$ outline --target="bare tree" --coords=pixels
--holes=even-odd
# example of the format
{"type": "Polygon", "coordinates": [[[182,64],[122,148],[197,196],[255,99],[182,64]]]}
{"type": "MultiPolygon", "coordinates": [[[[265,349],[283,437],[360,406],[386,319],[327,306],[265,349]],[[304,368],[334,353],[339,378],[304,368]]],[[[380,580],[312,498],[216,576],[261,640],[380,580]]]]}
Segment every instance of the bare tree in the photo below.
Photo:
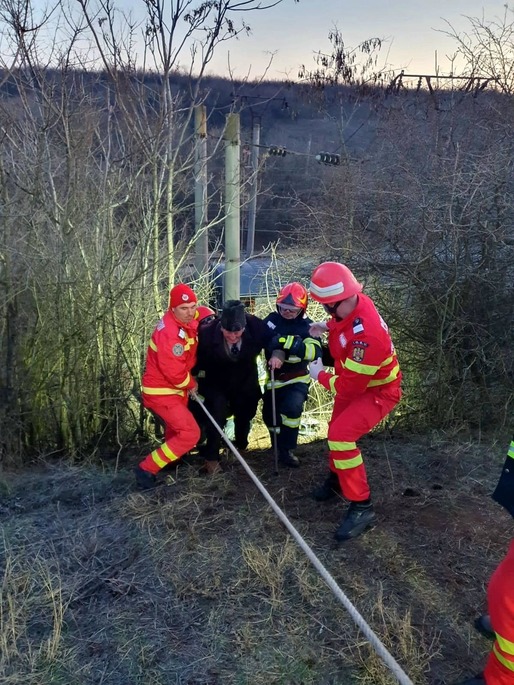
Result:
{"type": "MultiPolygon", "coordinates": [[[[0,333],[2,337],[0,413],[3,457],[14,459],[27,450],[91,454],[101,442],[120,446],[133,432],[140,409],[136,400],[146,340],[158,314],[165,308],[168,289],[186,263],[192,247],[193,108],[206,97],[201,78],[218,44],[249,30],[245,18],[250,12],[266,10],[279,2],[208,2],[144,0],[145,19],[139,26],[123,12],[123,2],[62,2],[38,15],[29,0],[0,0],[0,31],[5,57],[2,67],[0,165],[2,177],[0,263],[0,333]],[[143,38],[143,54],[136,59],[138,36],[143,38]],[[179,70],[185,61],[189,73],[179,70]]],[[[215,225],[222,220],[219,212],[211,219],[215,225]]]]}

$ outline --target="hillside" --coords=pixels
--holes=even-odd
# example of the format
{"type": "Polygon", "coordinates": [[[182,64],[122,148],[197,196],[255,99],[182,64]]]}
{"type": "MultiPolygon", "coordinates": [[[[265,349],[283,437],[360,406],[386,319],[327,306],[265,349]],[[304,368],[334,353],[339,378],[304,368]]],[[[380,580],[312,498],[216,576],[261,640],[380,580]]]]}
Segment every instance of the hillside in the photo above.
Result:
{"type": "MultiPolygon", "coordinates": [[[[0,505],[5,563],[0,620],[1,653],[0,676],[3,682],[31,684],[115,685],[180,683],[189,685],[296,684],[334,685],[394,682],[355,629],[354,624],[287,533],[233,454],[226,457],[224,473],[209,480],[196,476],[199,456],[189,455],[160,488],[143,494],[134,490],[131,469],[139,457],[133,454],[121,460],[116,473],[112,460],[97,466],[38,463],[18,472],[3,472],[0,505]]],[[[484,609],[485,583],[505,551],[512,534],[512,521],[488,496],[500,471],[507,445],[383,433],[362,442],[380,524],[357,540],[338,546],[331,535],[343,513],[343,502],[316,504],[308,493],[326,469],[326,444],[317,442],[300,446],[301,468],[273,473],[272,455],[258,444],[246,454],[247,462],[415,684],[452,684],[479,670],[490,644],[473,630],[473,619],[484,609]]]]}

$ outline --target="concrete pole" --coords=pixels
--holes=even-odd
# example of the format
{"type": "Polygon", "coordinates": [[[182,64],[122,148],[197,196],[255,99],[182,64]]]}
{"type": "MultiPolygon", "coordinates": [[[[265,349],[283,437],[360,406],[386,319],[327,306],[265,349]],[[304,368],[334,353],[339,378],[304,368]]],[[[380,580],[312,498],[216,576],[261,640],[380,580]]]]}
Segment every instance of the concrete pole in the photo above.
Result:
{"type": "Polygon", "coordinates": [[[195,107],[194,115],[195,129],[195,164],[194,168],[195,182],[195,269],[198,277],[207,275],[209,254],[208,247],[207,214],[208,210],[207,201],[207,135],[206,108],[203,104],[195,107]]]}
{"type": "Polygon", "coordinates": [[[260,118],[255,117],[253,121],[252,134],[251,167],[250,200],[249,206],[248,223],[246,250],[246,258],[253,256],[255,236],[256,214],[258,183],[259,156],[260,134],[261,129],[260,122],[260,118]]]}
{"type": "Polygon", "coordinates": [[[225,145],[225,261],[224,284],[224,301],[231,299],[240,299],[240,117],[238,113],[227,114],[227,119],[224,137],[225,145]]]}

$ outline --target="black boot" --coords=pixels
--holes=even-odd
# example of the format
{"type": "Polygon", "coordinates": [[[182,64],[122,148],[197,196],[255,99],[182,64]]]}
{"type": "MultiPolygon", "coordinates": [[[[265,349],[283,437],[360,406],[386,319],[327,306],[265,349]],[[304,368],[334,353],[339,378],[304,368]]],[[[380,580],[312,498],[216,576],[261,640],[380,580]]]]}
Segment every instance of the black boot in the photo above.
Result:
{"type": "Polygon", "coordinates": [[[489,615],[481,615],[475,620],[474,625],[475,627],[481,634],[490,639],[495,639],[496,635],[492,627],[489,615]]]}
{"type": "Polygon", "coordinates": [[[143,469],[138,465],[138,466],[134,468],[134,472],[136,480],[136,484],[138,488],[143,489],[149,489],[155,487],[156,483],[156,476],[147,471],[143,469]]]}
{"type": "Polygon", "coordinates": [[[460,683],[458,684],[461,685],[486,685],[486,682],[482,672],[480,673],[475,676],[467,680],[460,683]]]}
{"type": "Polygon", "coordinates": [[[322,484],[314,489],[311,494],[312,498],[317,501],[326,501],[338,495],[342,494],[337,474],[330,470],[330,473],[322,484]]]}
{"type": "Polygon", "coordinates": [[[374,525],[376,521],[376,516],[370,502],[365,503],[359,502],[351,502],[345,518],[335,532],[334,537],[339,541],[355,538],[361,534],[367,529],[374,525]]]}
{"type": "Polygon", "coordinates": [[[299,467],[300,463],[298,457],[288,450],[287,452],[279,453],[278,458],[279,465],[288,467],[295,468],[299,467]]]}

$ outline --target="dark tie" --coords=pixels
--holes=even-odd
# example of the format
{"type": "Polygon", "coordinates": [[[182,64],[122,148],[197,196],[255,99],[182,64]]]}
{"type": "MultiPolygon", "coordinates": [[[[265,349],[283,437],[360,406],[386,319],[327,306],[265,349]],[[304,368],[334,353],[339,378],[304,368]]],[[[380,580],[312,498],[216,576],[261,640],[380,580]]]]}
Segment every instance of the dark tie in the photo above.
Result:
{"type": "Polygon", "coordinates": [[[236,342],[231,346],[231,354],[236,357],[239,355],[239,348],[236,342]]]}

